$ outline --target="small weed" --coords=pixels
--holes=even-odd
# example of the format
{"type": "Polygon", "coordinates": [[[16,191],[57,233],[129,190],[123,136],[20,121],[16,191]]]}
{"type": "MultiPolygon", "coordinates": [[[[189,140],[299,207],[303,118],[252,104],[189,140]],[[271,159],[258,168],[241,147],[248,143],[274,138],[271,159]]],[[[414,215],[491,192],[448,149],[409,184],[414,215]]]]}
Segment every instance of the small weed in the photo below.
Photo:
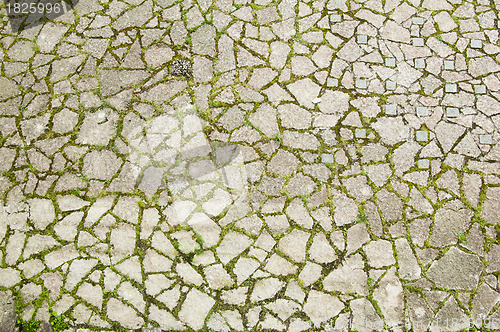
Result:
{"type": "Polygon", "coordinates": [[[281,133],[277,133],[274,138],[274,139],[280,143],[280,145],[283,145],[283,142],[281,133]]]}
{"type": "Polygon", "coordinates": [[[19,316],[17,320],[17,324],[20,328],[20,331],[23,332],[36,332],[40,326],[42,322],[34,319],[31,319],[27,321],[25,321],[20,317],[19,316]]]}
{"type": "Polygon", "coordinates": [[[212,114],[210,108],[205,109],[207,110],[201,110],[197,109],[196,111],[197,113],[200,117],[202,119],[209,123],[210,125],[214,125],[215,121],[212,116],[212,114]]]}
{"type": "Polygon", "coordinates": [[[368,277],[367,280],[368,287],[369,291],[373,291],[374,290],[374,286],[375,282],[373,278],[372,277],[368,277]]]}
{"type": "Polygon", "coordinates": [[[457,234],[457,238],[459,242],[460,243],[467,244],[467,237],[465,233],[461,232],[457,234]]]}
{"type": "MultiPolygon", "coordinates": [[[[17,322],[18,327],[20,332],[35,332],[39,329],[42,324],[42,321],[32,318],[26,321],[20,316],[24,306],[21,300],[16,301],[16,311],[18,315],[17,322]]],[[[59,315],[51,309],[49,309],[50,315],[48,323],[51,325],[54,332],[59,332],[67,330],[71,328],[68,318],[64,315],[59,315]]]]}
{"type": "Polygon", "coordinates": [[[71,328],[71,325],[67,322],[65,320],[66,317],[63,315],[57,315],[57,313],[56,312],[51,310],[50,313],[49,323],[51,324],[55,332],[62,331],[71,328]]]}
{"type": "Polygon", "coordinates": [[[202,248],[204,244],[203,238],[199,235],[199,234],[195,234],[196,241],[202,248]]]}
{"type": "Polygon", "coordinates": [[[354,223],[363,223],[367,222],[367,218],[364,212],[360,212],[358,215],[357,219],[355,219],[354,223]]]}

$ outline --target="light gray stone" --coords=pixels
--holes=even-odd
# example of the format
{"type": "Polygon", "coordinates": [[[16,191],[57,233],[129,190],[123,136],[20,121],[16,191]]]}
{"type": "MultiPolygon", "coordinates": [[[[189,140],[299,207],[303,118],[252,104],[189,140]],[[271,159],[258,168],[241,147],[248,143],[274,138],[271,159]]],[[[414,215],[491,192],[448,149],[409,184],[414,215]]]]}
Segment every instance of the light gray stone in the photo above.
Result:
{"type": "Polygon", "coordinates": [[[327,294],[314,290],[313,289],[310,293],[304,306],[304,311],[309,317],[315,326],[319,327],[321,323],[326,321],[336,316],[344,307],[343,303],[337,298],[331,295],[327,294]]]}
{"type": "Polygon", "coordinates": [[[453,246],[442,258],[432,263],[427,272],[427,276],[439,287],[462,290],[467,290],[474,289],[477,285],[479,281],[479,277],[483,267],[481,260],[475,255],[465,253],[453,246]]]}
{"type": "Polygon", "coordinates": [[[376,240],[378,241],[373,241],[366,245],[364,249],[368,259],[368,263],[374,268],[378,268],[391,265],[396,263],[393,252],[391,242],[384,240],[376,240]]]}
{"type": "Polygon", "coordinates": [[[306,232],[300,230],[294,229],[288,234],[281,238],[278,245],[279,250],[296,262],[301,262],[305,261],[306,255],[306,245],[309,238],[310,234],[306,232]]]}
{"type": "Polygon", "coordinates": [[[122,164],[122,160],[118,157],[112,152],[107,150],[103,150],[99,151],[94,151],[90,152],[84,157],[83,162],[83,171],[88,177],[103,180],[111,179],[118,170],[122,164]]]}
{"type": "Polygon", "coordinates": [[[344,293],[352,293],[362,295],[366,295],[368,292],[367,276],[363,269],[364,264],[360,255],[356,254],[346,259],[339,267],[335,269],[326,276],[323,282],[323,286],[325,290],[331,292],[336,291],[344,293]]]}
{"type": "Polygon", "coordinates": [[[141,317],[137,316],[136,312],[132,308],[120,301],[112,297],[107,303],[107,315],[109,319],[119,322],[123,326],[132,329],[138,328],[145,322],[141,317]]]}

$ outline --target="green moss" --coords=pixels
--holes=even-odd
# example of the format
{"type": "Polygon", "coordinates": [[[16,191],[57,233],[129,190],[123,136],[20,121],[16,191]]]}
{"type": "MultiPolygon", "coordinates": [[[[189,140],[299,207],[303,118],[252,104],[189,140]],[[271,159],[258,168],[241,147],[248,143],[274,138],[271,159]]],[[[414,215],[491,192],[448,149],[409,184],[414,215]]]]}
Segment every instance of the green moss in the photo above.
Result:
{"type": "MultiPolygon", "coordinates": [[[[68,321],[68,317],[64,315],[59,315],[51,309],[50,310],[49,324],[53,327],[54,332],[64,331],[72,327],[68,321]]],[[[36,332],[41,325],[42,321],[32,318],[26,321],[19,316],[18,316],[17,320],[17,324],[21,332],[36,332]]],[[[16,302],[16,311],[19,315],[21,313],[24,305],[18,296],[18,300],[16,302]]]]}
{"type": "Polygon", "coordinates": [[[457,239],[459,243],[467,244],[467,237],[465,233],[460,232],[460,233],[457,234],[457,239]]]}
{"type": "Polygon", "coordinates": [[[51,310],[50,315],[49,322],[53,328],[55,332],[60,331],[62,331],[71,328],[71,326],[66,320],[65,322],[66,318],[64,315],[57,315],[57,313],[56,312],[51,310]]]}
{"type": "Polygon", "coordinates": [[[18,317],[17,322],[21,332],[36,332],[39,327],[40,327],[41,323],[41,321],[31,319],[28,321],[24,321],[22,318],[18,317]]]}
{"type": "Polygon", "coordinates": [[[280,132],[276,134],[274,138],[274,139],[280,143],[280,145],[283,145],[283,142],[281,133],[280,132]]]}

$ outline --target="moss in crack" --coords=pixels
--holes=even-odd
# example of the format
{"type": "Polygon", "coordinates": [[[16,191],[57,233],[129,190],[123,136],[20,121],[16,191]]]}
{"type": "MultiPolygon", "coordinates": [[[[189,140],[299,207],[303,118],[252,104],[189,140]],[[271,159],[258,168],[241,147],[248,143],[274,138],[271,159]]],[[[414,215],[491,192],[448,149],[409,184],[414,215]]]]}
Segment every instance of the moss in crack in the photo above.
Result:
{"type": "Polygon", "coordinates": [[[67,321],[69,319],[63,315],[58,315],[55,311],[51,310],[50,311],[50,315],[49,322],[51,325],[55,332],[59,331],[63,331],[72,327],[71,326],[67,321]]]}
{"type": "MultiPolygon", "coordinates": [[[[49,323],[52,328],[54,332],[64,331],[72,327],[70,323],[68,322],[68,318],[64,315],[59,315],[54,311],[51,308],[50,311],[49,323]]],[[[19,315],[17,319],[17,324],[19,328],[20,332],[35,332],[39,329],[43,322],[39,320],[33,318],[26,321],[21,318],[19,315]]],[[[18,315],[20,306],[19,301],[17,306],[18,310],[18,315]]]]}
{"type": "Polygon", "coordinates": [[[40,326],[41,325],[41,321],[33,319],[27,320],[29,321],[25,321],[20,317],[18,317],[17,322],[17,324],[21,332],[36,332],[40,326]]]}
{"type": "Polygon", "coordinates": [[[494,225],[494,226],[496,233],[496,240],[499,244],[500,242],[500,224],[498,224],[494,225]]]}
{"type": "Polygon", "coordinates": [[[354,220],[354,223],[367,223],[368,220],[364,210],[362,207],[359,207],[359,212],[357,217],[358,218],[354,220]]]}
{"type": "Polygon", "coordinates": [[[466,233],[460,232],[456,235],[457,237],[458,242],[463,244],[467,244],[467,235],[465,234],[466,233]]]}
{"type": "Polygon", "coordinates": [[[274,138],[278,143],[279,141],[280,145],[283,145],[283,141],[282,136],[280,132],[278,132],[275,136],[274,138]]]}

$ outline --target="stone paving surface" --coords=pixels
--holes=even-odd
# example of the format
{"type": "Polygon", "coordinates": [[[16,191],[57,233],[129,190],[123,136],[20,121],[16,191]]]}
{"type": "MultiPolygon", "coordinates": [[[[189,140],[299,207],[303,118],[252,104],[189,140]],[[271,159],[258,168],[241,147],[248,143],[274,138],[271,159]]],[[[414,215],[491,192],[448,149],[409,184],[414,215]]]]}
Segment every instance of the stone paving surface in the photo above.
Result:
{"type": "Polygon", "coordinates": [[[52,309],[81,331],[159,330],[230,331],[320,331],[427,330],[446,331],[469,328],[500,330],[500,62],[498,1],[478,0],[356,0],[256,0],[80,0],[72,9],[48,22],[10,19],[1,6],[0,57],[0,291],[18,299],[22,318],[47,321],[52,309]]]}

